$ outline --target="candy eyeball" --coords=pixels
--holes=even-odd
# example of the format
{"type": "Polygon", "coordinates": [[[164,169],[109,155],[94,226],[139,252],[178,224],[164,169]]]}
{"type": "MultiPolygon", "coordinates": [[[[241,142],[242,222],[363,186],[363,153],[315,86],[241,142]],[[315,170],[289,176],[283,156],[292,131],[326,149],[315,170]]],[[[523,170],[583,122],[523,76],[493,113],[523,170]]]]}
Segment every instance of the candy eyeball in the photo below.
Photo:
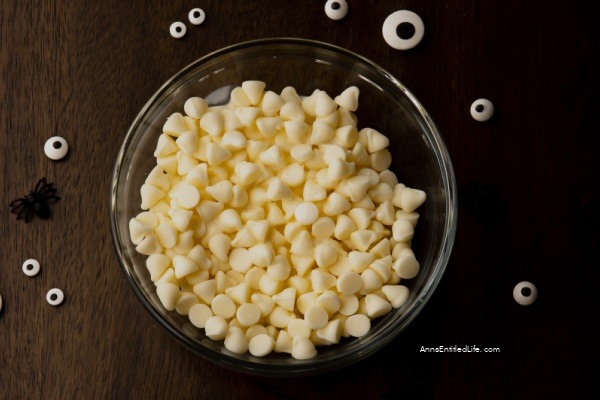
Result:
{"type": "Polygon", "coordinates": [[[44,151],[47,157],[51,159],[56,161],[62,159],[67,155],[69,148],[68,144],[65,139],[59,136],[54,136],[47,140],[44,146],[44,151]]]}
{"type": "Polygon", "coordinates": [[[399,10],[388,16],[384,22],[382,30],[383,36],[388,45],[397,50],[407,50],[412,48],[419,44],[423,37],[425,29],[422,19],[414,12],[407,10],[399,10]]]}
{"type": "Polygon", "coordinates": [[[190,22],[194,25],[201,25],[204,21],[206,16],[204,11],[200,8],[194,8],[189,12],[188,17],[190,22]]]}
{"type": "Polygon", "coordinates": [[[30,277],[32,277],[36,275],[40,272],[40,264],[37,260],[33,259],[29,259],[24,262],[22,266],[22,270],[24,274],[30,277]]]}
{"type": "Polygon", "coordinates": [[[49,304],[53,306],[57,306],[61,304],[62,303],[64,299],[64,295],[63,291],[57,288],[52,288],[47,292],[46,299],[49,304]]]}
{"type": "Polygon", "coordinates": [[[170,26],[170,32],[171,36],[177,39],[179,39],[186,35],[186,25],[179,21],[175,21],[177,22],[173,22],[170,26]]]}
{"type": "Polygon", "coordinates": [[[348,11],[348,5],[346,0],[328,0],[325,6],[325,12],[328,17],[333,20],[339,20],[343,18],[347,15],[348,11]]]}
{"type": "Polygon", "coordinates": [[[525,306],[530,305],[537,299],[537,295],[538,293],[536,287],[531,282],[524,281],[517,284],[513,290],[513,296],[516,302],[521,305],[525,306]]]}
{"type": "Polygon", "coordinates": [[[471,106],[470,111],[471,115],[475,120],[480,122],[484,122],[490,119],[493,115],[494,111],[494,107],[491,101],[484,98],[481,98],[474,101],[471,106]]]}

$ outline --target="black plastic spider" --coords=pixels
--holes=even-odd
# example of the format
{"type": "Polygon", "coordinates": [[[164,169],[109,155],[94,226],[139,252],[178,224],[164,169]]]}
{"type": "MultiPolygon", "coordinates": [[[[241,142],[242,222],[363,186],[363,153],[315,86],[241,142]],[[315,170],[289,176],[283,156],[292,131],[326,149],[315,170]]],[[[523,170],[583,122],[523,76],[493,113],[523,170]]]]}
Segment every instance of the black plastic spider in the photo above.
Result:
{"type": "Polygon", "coordinates": [[[51,215],[49,204],[57,201],[61,198],[56,195],[57,189],[53,187],[53,183],[47,183],[45,176],[38,181],[33,191],[30,192],[27,196],[16,199],[10,203],[11,213],[17,213],[17,220],[24,218],[27,224],[36,214],[39,218],[48,219],[51,215]]]}

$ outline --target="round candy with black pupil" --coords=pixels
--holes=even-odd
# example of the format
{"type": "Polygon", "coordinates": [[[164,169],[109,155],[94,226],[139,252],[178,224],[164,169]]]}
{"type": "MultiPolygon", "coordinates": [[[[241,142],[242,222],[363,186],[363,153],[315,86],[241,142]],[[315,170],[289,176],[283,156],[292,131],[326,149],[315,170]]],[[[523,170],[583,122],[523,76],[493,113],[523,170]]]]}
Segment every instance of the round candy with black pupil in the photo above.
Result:
{"type": "Polygon", "coordinates": [[[189,12],[188,17],[191,24],[195,25],[199,25],[203,23],[205,19],[205,12],[200,8],[194,8],[189,12]]]}
{"type": "Polygon", "coordinates": [[[399,50],[407,50],[412,48],[419,44],[423,37],[425,28],[422,19],[414,12],[407,10],[399,10],[389,15],[384,22],[382,29],[382,33],[385,41],[393,48],[399,50]]]}
{"type": "Polygon", "coordinates": [[[28,259],[23,263],[22,268],[24,274],[30,277],[32,277],[36,275],[40,272],[40,264],[37,260],[33,259],[28,259]]]}
{"type": "Polygon", "coordinates": [[[59,136],[54,136],[47,140],[44,146],[44,151],[47,157],[55,161],[63,159],[67,155],[69,148],[68,144],[65,139],[59,136]]]}
{"type": "Polygon", "coordinates": [[[536,287],[532,283],[525,281],[518,283],[515,287],[513,291],[513,296],[516,302],[521,305],[526,306],[532,304],[537,298],[538,293],[536,287]]]}
{"type": "Polygon", "coordinates": [[[182,22],[178,21],[171,23],[170,29],[170,33],[174,38],[179,39],[183,37],[186,33],[186,26],[182,22]]]}
{"type": "Polygon", "coordinates": [[[46,299],[49,304],[53,306],[57,306],[61,304],[64,300],[64,295],[63,291],[57,288],[52,288],[47,292],[46,299]]]}
{"type": "Polygon", "coordinates": [[[471,106],[470,111],[471,115],[475,120],[480,122],[484,122],[490,119],[493,115],[494,111],[494,107],[491,101],[485,98],[481,98],[474,101],[471,106]]]}
{"type": "Polygon", "coordinates": [[[348,11],[348,5],[346,0],[328,0],[325,6],[325,12],[328,17],[333,20],[339,20],[343,18],[347,15],[348,11]]]}

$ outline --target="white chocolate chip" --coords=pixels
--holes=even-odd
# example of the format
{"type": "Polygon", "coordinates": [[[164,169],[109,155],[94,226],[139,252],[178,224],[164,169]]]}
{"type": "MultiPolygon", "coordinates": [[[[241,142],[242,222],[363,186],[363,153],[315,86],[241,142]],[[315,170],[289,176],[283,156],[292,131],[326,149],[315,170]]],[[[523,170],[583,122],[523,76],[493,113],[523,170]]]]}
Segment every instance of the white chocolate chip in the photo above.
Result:
{"type": "Polygon", "coordinates": [[[229,258],[229,262],[231,266],[235,271],[244,272],[248,271],[252,265],[252,262],[250,258],[248,250],[244,248],[236,248],[231,251],[229,258]]]}
{"type": "Polygon", "coordinates": [[[311,225],[317,220],[319,215],[319,211],[315,204],[308,202],[303,202],[296,207],[295,214],[296,221],[302,225],[311,225]]]}
{"type": "Polygon", "coordinates": [[[330,194],[325,203],[323,207],[323,211],[325,215],[330,216],[336,216],[341,214],[349,210],[351,206],[347,199],[346,199],[341,195],[335,192],[330,194]]]}
{"type": "Polygon", "coordinates": [[[322,328],[327,325],[328,320],[328,316],[327,311],[323,308],[315,305],[306,310],[306,312],[304,315],[304,319],[307,323],[310,329],[318,329],[322,328]]]}
{"type": "Polygon", "coordinates": [[[323,117],[329,115],[335,111],[337,107],[337,105],[325,91],[319,91],[316,95],[315,114],[319,117],[323,117]]]}
{"type": "Polygon", "coordinates": [[[336,285],[336,277],[333,275],[328,273],[323,270],[319,269],[315,269],[311,271],[310,278],[313,289],[315,292],[320,293],[325,291],[332,287],[336,285]]]}
{"type": "Polygon", "coordinates": [[[227,235],[221,234],[213,236],[209,239],[208,246],[211,252],[221,261],[225,262],[228,258],[228,253],[231,246],[231,241],[227,235]]]}
{"type": "Polygon", "coordinates": [[[393,308],[398,308],[402,306],[406,301],[409,295],[409,291],[407,287],[402,285],[386,285],[381,288],[393,308]]]}
{"type": "Polygon", "coordinates": [[[257,323],[261,316],[261,309],[257,306],[251,303],[242,304],[237,310],[236,316],[240,324],[244,327],[248,327],[253,325],[257,323]]]}
{"type": "Polygon", "coordinates": [[[182,114],[180,113],[174,113],[169,117],[163,126],[163,132],[168,135],[178,137],[185,132],[187,132],[189,129],[186,123],[182,114]]]}
{"type": "Polygon", "coordinates": [[[187,257],[179,255],[176,255],[173,259],[172,263],[173,263],[176,278],[179,279],[196,271],[199,269],[197,264],[191,259],[187,257]]]}
{"type": "Polygon", "coordinates": [[[256,119],[260,113],[260,109],[256,107],[240,107],[235,110],[236,114],[239,120],[244,126],[249,128],[253,126],[256,119]]]}
{"type": "Polygon", "coordinates": [[[408,220],[404,219],[398,219],[392,224],[393,239],[399,242],[403,242],[411,240],[413,236],[414,232],[414,228],[412,224],[408,220]]]}
{"type": "MultiPolygon", "coordinates": [[[[302,122],[306,119],[303,111],[299,103],[295,102],[287,102],[280,108],[280,117],[285,120],[292,121],[298,121],[302,122]]],[[[282,97],[283,99],[283,94],[282,97]]]]}
{"type": "Polygon", "coordinates": [[[224,120],[222,114],[218,112],[214,111],[209,111],[202,116],[200,120],[200,127],[205,131],[211,136],[215,137],[221,135],[223,132],[224,124],[224,120]]]}
{"type": "Polygon", "coordinates": [[[324,242],[315,247],[314,255],[317,266],[324,268],[328,267],[334,263],[337,259],[338,254],[335,248],[329,244],[324,242]]]}
{"type": "Polygon", "coordinates": [[[290,187],[296,187],[302,184],[305,180],[305,172],[303,167],[299,164],[291,164],[283,169],[280,174],[281,180],[285,183],[290,187]]]}
{"type": "Polygon", "coordinates": [[[296,292],[296,288],[287,288],[279,293],[272,296],[272,300],[279,306],[289,311],[294,311],[296,292]]]}
{"type": "Polygon", "coordinates": [[[331,237],[334,233],[335,229],[335,222],[331,218],[327,217],[321,217],[316,221],[312,224],[311,233],[316,239],[327,239],[331,237]]]}
{"type": "Polygon", "coordinates": [[[224,341],[224,345],[226,349],[236,354],[243,354],[247,352],[249,348],[249,342],[244,333],[240,328],[236,327],[230,327],[227,333],[224,341]]]}
{"type": "Polygon", "coordinates": [[[157,283],[157,295],[163,306],[167,311],[173,311],[180,294],[180,291],[178,286],[171,283],[157,283]]]}
{"type": "MultiPolygon", "coordinates": [[[[225,294],[231,298],[234,302],[241,305],[247,303],[250,298],[250,289],[247,283],[243,281],[244,276],[242,274],[241,278],[242,282],[240,284],[238,279],[234,282],[232,284],[238,283],[237,285],[225,288],[225,294]]],[[[229,275],[233,272],[237,274],[237,271],[228,271],[226,275],[229,275]]]]}
{"type": "Polygon", "coordinates": [[[192,97],[187,100],[184,104],[184,110],[187,115],[195,119],[199,119],[207,112],[208,108],[208,103],[203,99],[199,97],[192,97]]]}
{"type": "Polygon", "coordinates": [[[426,201],[426,195],[423,191],[406,187],[402,192],[400,196],[400,204],[403,211],[407,212],[411,212],[415,210],[426,201]]]}
{"type": "Polygon", "coordinates": [[[344,316],[349,316],[354,314],[358,311],[359,303],[358,298],[354,295],[346,295],[342,294],[340,297],[341,304],[340,306],[339,313],[344,316]]]}
{"type": "Polygon", "coordinates": [[[228,326],[226,320],[222,317],[217,315],[208,319],[205,324],[205,329],[206,335],[210,338],[214,340],[222,340],[226,337],[228,330],[228,326]]]}
{"type": "Polygon", "coordinates": [[[344,273],[338,278],[337,283],[337,289],[340,293],[348,295],[352,295],[360,290],[362,285],[362,280],[360,275],[356,272],[352,271],[349,271],[344,273]]]}
{"type": "Polygon", "coordinates": [[[327,311],[329,315],[333,315],[340,309],[341,303],[339,298],[336,293],[330,290],[324,292],[317,298],[316,305],[323,308],[327,311]]]}
{"type": "Polygon", "coordinates": [[[357,110],[358,106],[359,90],[356,86],[351,86],[346,89],[339,95],[335,98],[335,102],[341,107],[345,108],[345,109],[353,112],[357,110]]]}
{"type": "Polygon", "coordinates": [[[231,318],[236,312],[236,308],[235,304],[231,298],[225,294],[217,294],[213,299],[211,303],[211,308],[214,314],[222,317],[226,319],[231,318]]]}
{"type": "Polygon", "coordinates": [[[400,278],[407,279],[412,279],[418,274],[420,267],[419,263],[413,255],[403,254],[405,255],[400,255],[393,265],[393,269],[400,278]]]}
{"type": "Polygon", "coordinates": [[[349,316],[345,323],[345,329],[348,333],[350,335],[354,337],[361,337],[367,334],[370,330],[371,326],[369,318],[365,315],[361,314],[354,314],[356,315],[349,316]]]}
{"type": "Polygon", "coordinates": [[[249,249],[249,255],[251,260],[254,265],[261,267],[267,267],[271,262],[273,258],[273,252],[272,248],[268,245],[264,243],[260,243],[253,246],[249,249]]]}
{"type": "Polygon", "coordinates": [[[242,88],[244,92],[250,101],[251,105],[257,105],[261,98],[266,85],[263,81],[246,81],[242,83],[242,88]]]}
{"type": "Polygon", "coordinates": [[[188,316],[193,325],[199,328],[205,328],[206,324],[209,319],[213,317],[212,311],[207,305],[198,303],[189,308],[188,316]]]}
{"type": "Polygon", "coordinates": [[[331,140],[334,136],[335,132],[329,125],[321,121],[318,120],[313,123],[309,143],[313,145],[317,145],[326,143],[331,140]]]}
{"type": "Polygon", "coordinates": [[[387,149],[383,149],[372,153],[370,155],[371,166],[373,170],[380,172],[386,170],[390,167],[392,159],[391,154],[387,149]]]}
{"type": "Polygon", "coordinates": [[[295,318],[294,313],[279,306],[275,306],[269,315],[268,318],[269,323],[274,326],[280,328],[286,328],[291,320],[295,318]]]}
{"type": "Polygon", "coordinates": [[[297,337],[293,339],[292,351],[292,355],[295,359],[300,360],[304,360],[312,358],[316,356],[317,352],[313,343],[309,339],[302,337],[297,337]]]}
{"type": "Polygon", "coordinates": [[[251,354],[257,357],[262,357],[267,355],[273,350],[275,343],[273,338],[267,334],[260,334],[255,336],[250,340],[249,345],[249,350],[251,354]]]}
{"type": "Polygon", "coordinates": [[[392,308],[389,302],[376,295],[372,294],[365,295],[365,301],[367,309],[367,315],[371,318],[376,318],[380,316],[384,315],[390,312],[392,308]]]}

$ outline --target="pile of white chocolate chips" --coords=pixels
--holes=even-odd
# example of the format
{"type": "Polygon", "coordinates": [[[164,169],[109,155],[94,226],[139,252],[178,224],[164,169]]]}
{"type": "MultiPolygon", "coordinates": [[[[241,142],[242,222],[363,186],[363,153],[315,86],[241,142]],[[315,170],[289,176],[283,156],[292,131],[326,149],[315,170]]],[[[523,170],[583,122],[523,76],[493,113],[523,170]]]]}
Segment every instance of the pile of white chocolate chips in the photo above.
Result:
{"type": "Polygon", "coordinates": [[[409,294],[401,279],[411,279],[418,274],[419,266],[410,244],[419,215],[415,211],[426,199],[425,193],[399,183],[395,174],[388,169],[391,163],[388,138],[372,128],[356,129],[359,89],[352,86],[333,99],[324,91],[318,90],[308,97],[300,97],[294,88],[288,86],[279,94],[265,90],[265,82],[247,81],[232,91],[229,105],[209,107],[203,98],[193,97],[184,102],[185,116],[177,112],[167,119],[155,151],[157,163],[141,188],[142,212],[130,221],[130,236],[138,252],[148,256],[146,264],[164,309],[188,316],[193,325],[204,330],[210,339],[223,340],[225,348],[234,353],[264,356],[272,351],[288,353],[297,359],[309,359],[317,354],[315,346],[336,344],[344,337],[361,337],[369,332],[372,320],[403,305],[409,294]]]}

